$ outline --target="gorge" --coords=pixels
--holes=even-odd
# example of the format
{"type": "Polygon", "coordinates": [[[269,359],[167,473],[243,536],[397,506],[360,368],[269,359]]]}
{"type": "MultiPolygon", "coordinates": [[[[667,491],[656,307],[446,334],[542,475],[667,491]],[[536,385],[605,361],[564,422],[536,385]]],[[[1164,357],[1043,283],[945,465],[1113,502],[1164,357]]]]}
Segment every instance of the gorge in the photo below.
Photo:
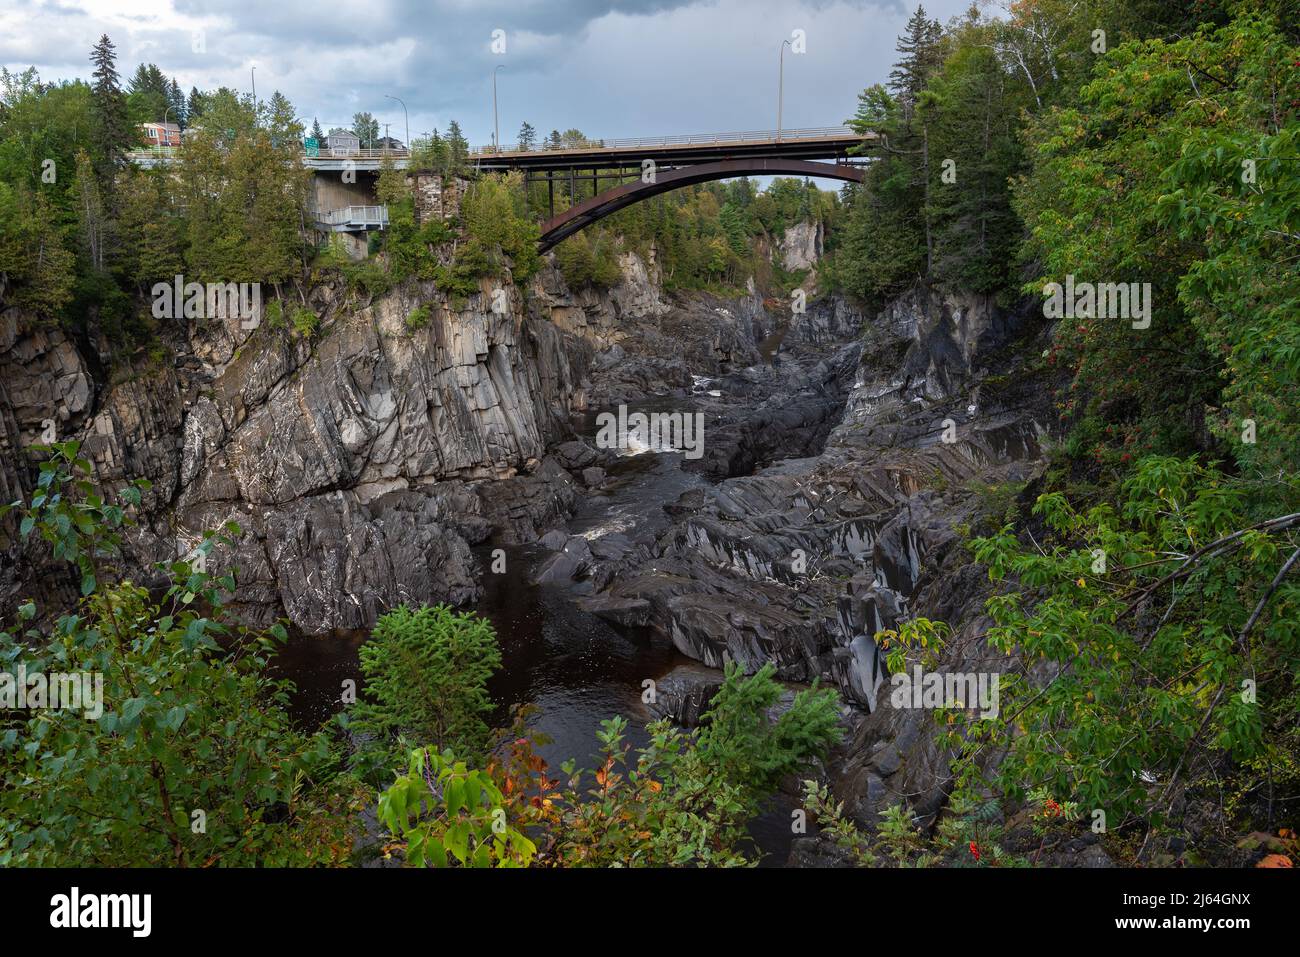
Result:
{"type": "MultiPolygon", "coordinates": [[[[972,519],[971,483],[1025,482],[1042,462],[1038,443],[1048,417],[1026,382],[1008,382],[1021,320],[979,297],[941,298],[917,290],[871,318],[834,296],[813,301],[802,314],[753,292],[740,299],[664,291],[654,262],[628,252],[612,289],[571,291],[552,267],[523,289],[504,284],[509,311],[493,312],[490,291],[458,308],[423,284],[355,304],[329,285],[312,290],[310,302],[323,319],[315,338],[229,320],[168,326],[176,361],[145,361],[119,382],[95,382],[94,361],[65,337],[28,327],[9,309],[0,357],[7,389],[10,449],[55,419],[108,481],[144,474],[153,487],[127,552],[135,574],[147,578],[152,563],[188,555],[206,531],[236,521],[242,533],[207,556],[210,569],[238,568],[237,615],[254,626],[287,619],[295,635],[278,662],[301,689],[296,713],[317,722],[339,708],[341,682],[357,678],[356,644],[384,610],[397,604],[445,602],[481,610],[496,623],[504,647],[501,704],[537,702],[556,754],[583,754],[598,720],[614,713],[667,714],[688,724],[705,708],[726,660],[752,671],[769,660],[785,682],[829,684],[840,692],[854,757],[831,769],[867,825],[896,794],[912,794],[919,813],[934,817],[948,779],[917,712],[890,712],[877,693],[886,669],[872,637],[905,614],[937,616],[957,625],[962,656],[979,657],[983,591],[953,553],[959,524],[972,519]],[[593,445],[595,412],[619,407],[703,412],[706,436],[699,462],[671,454],[624,455],[593,445]],[[415,302],[434,305],[429,326],[411,332],[403,321],[415,302]],[[659,702],[645,708],[642,682],[655,681],[659,702]],[[957,422],[957,442],[940,441],[946,419],[957,422]]],[[[813,247],[797,264],[816,267],[815,228],[797,224],[783,245],[813,247]]],[[[37,583],[11,577],[9,595],[37,583]]]]}

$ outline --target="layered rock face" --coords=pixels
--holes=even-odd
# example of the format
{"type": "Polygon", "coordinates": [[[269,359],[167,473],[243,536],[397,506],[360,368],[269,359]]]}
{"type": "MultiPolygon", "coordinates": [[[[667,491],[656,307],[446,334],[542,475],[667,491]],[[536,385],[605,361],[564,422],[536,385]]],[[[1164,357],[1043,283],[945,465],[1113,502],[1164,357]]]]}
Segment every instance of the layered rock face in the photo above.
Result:
{"type": "MultiPolygon", "coordinates": [[[[151,563],[189,553],[204,531],[235,521],[242,531],[212,554],[208,569],[239,568],[238,614],[256,624],[287,616],[304,633],[366,627],[397,602],[474,602],[481,578],[472,545],[542,541],[555,551],[537,577],[570,588],[590,610],[625,627],[651,630],[709,669],[736,660],[752,671],[771,660],[784,680],[831,682],[846,701],[851,734],[833,764],[833,784],[851,815],[870,828],[883,807],[904,799],[931,821],[945,799],[948,763],[934,746],[930,711],[893,706],[875,633],[919,615],[953,625],[940,669],[985,672],[1006,667],[984,644],[986,579],[963,548],[961,528],[979,518],[980,491],[1026,481],[1041,465],[1040,441],[1051,412],[1017,360],[1042,346],[1017,342],[1022,316],[978,297],[914,291],[869,317],[831,296],[797,311],[751,291],[741,299],[666,295],[654,260],[624,255],[622,282],[609,291],[569,291],[557,270],[545,268],[525,291],[505,282],[507,309],[494,313],[491,283],[459,309],[430,286],[411,285],[370,302],[351,301],[340,288],[316,287],[305,305],[320,319],[314,336],[227,320],[175,324],[163,330],[166,359],[143,358],[100,374],[108,344],[79,344],[0,305],[0,494],[29,499],[35,476],[24,447],[49,437],[80,439],[101,483],[111,486],[139,476],[154,483],[128,544],[128,574],[147,579],[151,563]],[[649,531],[587,537],[560,532],[579,495],[598,494],[614,465],[611,455],[572,439],[573,413],[665,398],[688,403],[708,419],[702,458],[683,463],[701,476],[649,531]],[[407,316],[427,305],[428,324],[408,330],[407,316]]],[[[40,573],[39,554],[19,548],[11,523],[0,527],[0,610],[25,595],[68,599],[73,583],[40,573]]],[[[717,681],[704,668],[682,670],[666,688],[663,712],[690,724],[706,707],[717,681]]],[[[780,251],[787,263],[815,265],[821,239],[811,227],[787,235],[780,251]]],[[[796,855],[814,861],[820,849],[799,845],[796,855]]]]}
{"type": "MultiPolygon", "coordinates": [[[[660,630],[685,654],[715,668],[734,660],[751,672],[770,660],[785,680],[830,682],[859,709],[835,775],[838,792],[859,822],[874,828],[880,809],[903,798],[930,821],[944,802],[948,765],[933,745],[933,716],[929,710],[893,707],[876,632],[918,615],[953,625],[939,670],[985,673],[1009,667],[984,645],[986,578],[962,546],[960,528],[980,518],[981,490],[1018,487],[1042,466],[1040,442],[1050,411],[1017,370],[1017,350],[1008,348],[1023,318],[978,297],[941,296],[917,289],[863,324],[861,341],[809,350],[803,343],[832,341],[848,317],[842,304],[828,303],[810,312],[787,334],[767,396],[726,414],[709,432],[702,467],[718,484],[691,491],[669,509],[676,519],[656,542],[610,562],[593,561],[587,569],[595,580],[610,583],[587,601],[595,611],[660,630]]],[[[701,705],[682,692],[680,708],[698,712],[701,705]]],[[[747,379],[744,373],[725,380],[729,388],[747,379]]]]}
{"type": "MultiPolygon", "coordinates": [[[[24,447],[49,440],[79,439],[100,483],[110,488],[139,477],[153,483],[127,544],[125,573],[142,581],[158,580],[153,564],[189,554],[206,532],[237,523],[236,539],[213,550],[208,570],[238,569],[237,613],[254,625],[285,617],[305,633],[366,627],[386,608],[402,601],[472,603],[480,593],[471,546],[491,539],[504,544],[532,541],[561,524],[574,505],[575,475],[589,465],[547,455],[570,436],[570,416],[585,409],[700,390],[693,373],[719,374],[761,362],[757,344],[774,326],[756,292],[739,301],[664,295],[653,251],[647,261],[630,252],[622,256],[623,280],[611,290],[569,291],[555,268],[544,269],[527,290],[490,281],[460,309],[430,285],[411,284],[373,301],[358,301],[339,286],[316,286],[304,302],[285,301],[285,314],[301,306],[316,315],[319,328],[309,336],[238,318],[164,321],[156,355],[126,360],[108,342],[78,343],[0,304],[0,486],[9,501],[30,496],[36,474],[24,447]],[[431,317],[422,328],[408,330],[406,319],[420,305],[431,317]],[[498,288],[506,293],[504,311],[492,311],[498,288]]],[[[7,605],[21,595],[70,597],[56,563],[43,575],[39,550],[25,553],[8,529],[0,598],[7,605]]],[[[737,444],[720,475],[782,452],[737,444]]],[[[800,317],[810,342],[826,332],[826,318],[800,317]]],[[[441,192],[425,198],[436,208],[456,200],[441,192]]]]}
{"type": "MultiPolygon", "coordinates": [[[[81,440],[99,482],[110,487],[141,476],[153,484],[129,544],[127,573],[147,581],[152,563],[189,553],[204,532],[235,521],[242,529],[233,545],[217,547],[208,564],[240,570],[239,613],[259,624],[284,615],[305,632],[367,626],[384,609],[402,601],[472,601],[479,592],[469,546],[494,534],[504,542],[532,539],[565,516],[573,502],[572,479],[546,456],[546,448],[567,436],[569,416],[582,402],[575,364],[592,351],[545,318],[526,319],[519,290],[506,284],[508,310],[494,313],[490,288],[456,311],[432,286],[411,286],[370,303],[348,302],[339,288],[316,288],[307,304],[321,324],[312,338],[234,318],[178,323],[162,330],[172,356],[120,365],[111,380],[97,387],[84,351],[58,331],[43,331],[13,310],[2,313],[0,346],[0,478],[7,500],[28,496],[34,478],[23,447],[53,438],[81,440]],[[427,326],[409,331],[405,320],[419,304],[430,308],[427,326]]],[[[5,602],[41,586],[29,556],[10,538],[2,587],[5,602]]]]}

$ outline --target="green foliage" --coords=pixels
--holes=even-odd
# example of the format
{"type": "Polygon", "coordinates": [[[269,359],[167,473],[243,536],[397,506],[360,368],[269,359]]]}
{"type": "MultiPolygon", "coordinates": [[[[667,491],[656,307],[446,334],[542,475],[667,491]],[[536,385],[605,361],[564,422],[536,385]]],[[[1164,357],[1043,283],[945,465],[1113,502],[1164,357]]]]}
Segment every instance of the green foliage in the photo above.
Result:
{"type": "Polygon", "coordinates": [[[295,331],[304,338],[311,338],[315,333],[319,323],[319,316],[313,311],[305,307],[299,307],[294,310],[292,317],[292,324],[295,331]]]}
{"type": "MultiPolygon", "coordinates": [[[[923,833],[911,813],[901,804],[889,805],[880,812],[881,820],[873,834],[868,834],[844,814],[843,802],[835,802],[828,786],[810,780],[804,782],[804,807],[817,822],[819,833],[830,840],[858,866],[927,867],[941,865],[963,867],[1023,867],[1029,862],[1003,850],[1004,829],[993,822],[999,811],[996,801],[973,801],[962,794],[954,796],[930,835],[923,833]]],[[[1059,816],[1069,812],[1071,821],[1078,818],[1078,807],[1057,805],[1048,799],[1045,803],[1059,816]]]]}
{"type": "Polygon", "coordinates": [[[292,118],[260,117],[250,100],[219,90],[206,105],[203,129],[186,137],[178,152],[172,182],[176,207],[184,209],[182,244],[187,279],[203,282],[259,282],[274,284],[290,279],[300,271],[308,237],[303,233],[312,173],[302,165],[299,147],[302,129],[292,118]]]}
{"type": "Polygon", "coordinates": [[[938,666],[940,653],[951,635],[951,629],[946,623],[921,617],[915,617],[899,623],[897,629],[883,629],[876,632],[874,639],[881,651],[886,653],[888,668],[891,673],[900,673],[906,669],[909,656],[914,652],[923,668],[933,670],[938,666]]]}
{"type": "Polygon", "coordinates": [[[556,262],[569,288],[574,290],[590,286],[605,289],[617,284],[623,278],[614,239],[604,230],[584,230],[564,241],[556,250],[556,262]]]}
{"type": "Polygon", "coordinates": [[[274,331],[284,328],[286,324],[283,303],[278,299],[273,299],[264,307],[264,318],[267,328],[274,331]]]}
{"type": "Polygon", "coordinates": [[[298,147],[301,131],[288,101],[278,92],[260,105],[225,88],[204,95],[194,90],[188,103],[154,64],[141,64],[126,91],[121,90],[112,41],[102,36],[91,55],[95,83],[42,83],[34,70],[0,73],[0,264],[5,300],[74,330],[98,333],[129,348],[153,339],[152,325],[140,318],[139,301],[155,283],[183,273],[189,281],[281,283],[299,274],[306,247],[306,208],[311,175],[300,164],[298,147]],[[176,152],[177,162],[166,169],[144,170],[129,166],[123,154],[138,143],[137,122],[165,118],[203,117],[202,132],[191,131],[176,152]]]}
{"type": "MultiPolygon", "coordinates": [[[[0,631],[0,656],[10,672],[22,664],[28,672],[85,674],[102,683],[102,715],[62,709],[5,712],[0,733],[0,755],[6,786],[0,792],[0,862],[6,866],[297,865],[345,861],[352,847],[344,805],[353,792],[339,776],[340,759],[327,736],[296,732],[285,710],[290,687],[265,675],[273,640],[222,623],[222,596],[233,588],[233,576],[211,577],[196,558],[165,566],[171,585],[158,597],[129,582],[110,582],[129,511],[150,487],[142,479],[122,489],[119,503],[101,497],[79,473],[90,472],[75,443],[52,446],[30,506],[18,508],[21,536],[42,538],[56,558],[77,568],[82,597],[76,609],[58,617],[51,629],[30,626],[20,635],[0,631]]],[[[197,547],[207,559],[224,539],[210,535],[197,547]]],[[[22,620],[36,621],[37,607],[29,602],[19,610],[22,620]]]]}
{"type": "Polygon", "coordinates": [[[365,681],[364,695],[354,708],[350,725],[385,749],[395,740],[400,753],[405,755],[412,742],[428,742],[441,751],[450,750],[473,761],[485,753],[489,730],[485,718],[493,706],[485,685],[502,660],[492,624],[472,613],[457,613],[441,604],[413,609],[402,605],[379,617],[370,638],[360,649],[360,662],[365,681]]]}
{"type": "Polygon", "coordinates": [[[974,757],[991,748],[1008,748],[998,779],[1008,795],[1021,796],[1032,786],[1106,812],[1113,828],[1128,818],[1164,821],[1175,782],[1215,772],[1219,757],[1248,760],[1295,747],[1296,672],[1300,661],[1300,586],[1275,577],[1293,546],[1285,538],[1300,521],[1294,517],[1259,521],[1249,493],[1222,473],[1188,459],[1144,458],[1123,483],[1119,500],[1077,512],[1059,492],[1041,496],[1034,509],[1060,540],[1047,551],[1020,544],[1009,525],[994,536],[975,540],[972,549],[994,580],[1012,579],[1019,587],[989,599],[988,610],[997,624],[988,635],[993,646],[1045,666],[1051,679],[1037,688],[1022,674],[1003,675],[999,718],[969,722],[950,741],[963,749],[963,782],[978,789],[982,777],[974,757]]]}
{"type": "Polygon", "coordinates": [[[458,254],[458,262],[464,262],[479,277],[504,276],[507,265],[516,284],[522,285],[540,269],[540,258],[537,249],[539,228],[528,213],[520,174],[512,173],[505,176],[482,176],[475,180],[462,199],[461,212],[466,239],[464,252],[458,254]]]}
{"type": "MultiPolygon", "coordinates": [[[[490,760],[486,769],[496,788],[482,787],[478,801],[461,810],[448,811],[449,803],[435,798],[415,826],[406,812],[397,812],[394,833],[418,836],[421,847],[489,847],[481,853],[483,865],[525,863],[530,859],[543,866],[745,866],[750,843],[746,825],[782,779],[822,757],[839,736],[836,695],[828,690],[800,691],[789,710],[773,721],[768,713],[782,694],[770,663],[748,679],[732,664],[698,732],[689,735],[664,720],[647,726],[651,741],[633,754],[625,741],[626,719],[605,720],[598,735],[604,762],[594,771],[578,771],[571,760],[562,767],[563,778],[550,778],[522,714],[503,739],[506,755],[490,760]],[[511,834],[527,833],[537,841],[535,859],[531,847],[517,847],[511,834]],[[494,817],[498,823],[490,839],[484,825],[494,817]],[[465,834],[477,836],[467,846],[465,834]]],[[[412,805],[416,761],[409,775],[385,795],[390,805],[412,805]]],[[[447,753],[432,763],[460,780],[470,774],[447,753]]],[[[452,855],[460,862],[474,856],[469,853],[452,855]]]]}
{"type": "Polygon", "coordinates": [[[430,309],[428,305],[420,305],[411,311],[406,318],[405,323],[407,330],[413,332],[424,328],[428,324],[430,317],[430,309]]]}
{"type": "Polygon", "coordinates": [[[489,773],[468,768],[464,762],[456,760],[449,749],[441,755],[426,748],[411,751],[408,773],[400,777],[380,795],[378,818],[404,846],[404,861],[411,866],[497,868],[528,867],[536,852],[536,846],[522,831],[507,824],[505,797],[489,773]]]}
{"type": "Polygon", "coordinates": [[[801,769],[811,757],[820,757],[839,736],[837,699],[834,691],[814,689],[797,692],[791,707],[774,721],[767,714],[778,702],[782,689],[773,678],[775,667],[770,661],[748,678],[738,665],[732,664],[726,669],[723,684],[711,704],[695,743],[695,754],[711,774],[739,787],[752,808],[761,797],[774,790],[782,778],[801,769]]]}
{"type": "Polygon", "coordinates": [[[45,196],[14,188],[0,181],[0,278],[5,286],[12,285],[5,293],[5,300],[49,318],[58,318],[73,296],[75,258],[63,241],[54,210],[45,196]]]}

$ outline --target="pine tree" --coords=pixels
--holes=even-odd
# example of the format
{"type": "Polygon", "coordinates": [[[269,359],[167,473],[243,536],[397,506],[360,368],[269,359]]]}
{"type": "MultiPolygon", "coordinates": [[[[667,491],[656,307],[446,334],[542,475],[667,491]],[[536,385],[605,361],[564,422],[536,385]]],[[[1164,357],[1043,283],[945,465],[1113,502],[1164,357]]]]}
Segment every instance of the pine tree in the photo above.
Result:
{"type": "Polygon", "coordinates": [[[294,109],[290,101],[277,88],[266,106],[267,124],[271,132],[273,145],[280,146],[299,143],[302,137],[303,128],[296,118],[294,109]]]}
{"type": "Polygon", "coordinates": [[[325,140],[325,135],[320,126],[318,119],[314,118],[311,133],[311,137],[316,140],[318,144],[323,144],[325,140]]]}
{"type": "Polygon", "coordinates": [[[94,67],[93,102],[95,123],[94,140],[97,151],[97,168],[102,180],[109,184],[112,172],[120,164],[122,156],[132,139],[128,123],[125,97],[121,89],[115,63],[115,48],[108,35],[104,34],[93,49],[90,60],[94,67]]]}
{"type": "Polygon", "coordinates": [[[469,151],[469,145],[462,132],[461,128],[456,120],[452,120],[449,125],[448,132],[446,137],[452,173],[463,171],[469,151]]]}
{"type": "Polygon", "coordinates": [[[183,130],[186,125],[186,105],[185,98],[175,78],[172,78],[168,94],[169,103],[171,108],[170,113],[171,119],[183,130]]]}
{"type": "Polygon", "coordinates": [[[919,5],[907,25],[905,34],[899,38],[896,48],[901,57],[890,74],[889,88],[897,97],[901,105],[904,119],[910,118],[928,78],[941,64],[941,47],[942,29],[940,23],[927,18],[923,6],[919,5]]]}
{"type": "Polygon", "coordinates": [[[197,123],[204,113],[206,105],[206,96],[195,87],[192,87],[186,103],[186,112],[187,122],[192,125],[197,123]]]}
{"type": "Polygon", "coordinates": [[[521,126],[518,135],[518,147],[520,151],[528,151],[532,149],[536,142],[536,130],[530,123],[524,122],[521,126]]]}

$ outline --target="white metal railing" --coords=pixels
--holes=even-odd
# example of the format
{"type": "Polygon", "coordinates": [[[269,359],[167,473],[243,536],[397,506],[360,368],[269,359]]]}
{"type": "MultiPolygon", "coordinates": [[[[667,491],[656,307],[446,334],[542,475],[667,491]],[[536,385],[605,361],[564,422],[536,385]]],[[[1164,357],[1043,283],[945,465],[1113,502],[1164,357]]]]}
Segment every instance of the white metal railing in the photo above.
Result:
{"type": "Polygon", "coordinates": [[[128,151],[127,152],[128,158],[170,158],[174,157],[179,147],[174,145],[166,145],[157,144],[128,151]]]}
{"type": "MultiPolygon", "coordinates": [[[[322,145],[315,154],[307,154],[309,158],[338,159],[381,159],[386,157],[401,158],[409,157],[411,151],[406,148],[364,148],[332,150],[322,145]]],[[[302,150],[307,153],[305,146],[302,150]]]]}
{"type": "Polygon", "coordinates": [[[319,221],[329,225],[388,225],[388,212],[386,206],[349,206],[327,211],[319,215],[319,221]]]}
{"type": "MultiPolygon", "coordinates": [[[[593,151],[643,149],[649,147],[727,145],[807,141],[805,140],[853,138],[860,135],[847,126],[781,130],[779,135],[775,130],[695,134],[598,140],[588,140],[583,146],[543,143],[534,144],[526,151],[517,146],[503,146],[499,151],[489,146],[469,152],[470,160],[510,153],[523,154],[555,152],[578,153],[593,151]]],[[[304,145],[303,154],[307,160],[324,159],[378,160],[383,158],[404,159],[411,155],[410,148],[363,148],[332,150],[322,145],[313,153],[308,153],[304,145]]],[[[134,159],[174,159],[179,147],[156,145],[127,152],[128,157],[134,159]]]]}
{"type": "MultiPolygon", "coordinates": [[[[781,130],[779,134],[774,130],[691,134],[664,136],[592,140],[581,146],[571,146],[563,144],[539,143],[523,151],[517,146],[502,146],[501,153],[575,152],[684,145],[731,145],[749,143],[771,143],[818,139],[854,138],[860,135],[847,126],[830,127],[781,130]]],[[[497,151],[489,147],[470,153],[471,157],[496,155],[497,151]]]]}

